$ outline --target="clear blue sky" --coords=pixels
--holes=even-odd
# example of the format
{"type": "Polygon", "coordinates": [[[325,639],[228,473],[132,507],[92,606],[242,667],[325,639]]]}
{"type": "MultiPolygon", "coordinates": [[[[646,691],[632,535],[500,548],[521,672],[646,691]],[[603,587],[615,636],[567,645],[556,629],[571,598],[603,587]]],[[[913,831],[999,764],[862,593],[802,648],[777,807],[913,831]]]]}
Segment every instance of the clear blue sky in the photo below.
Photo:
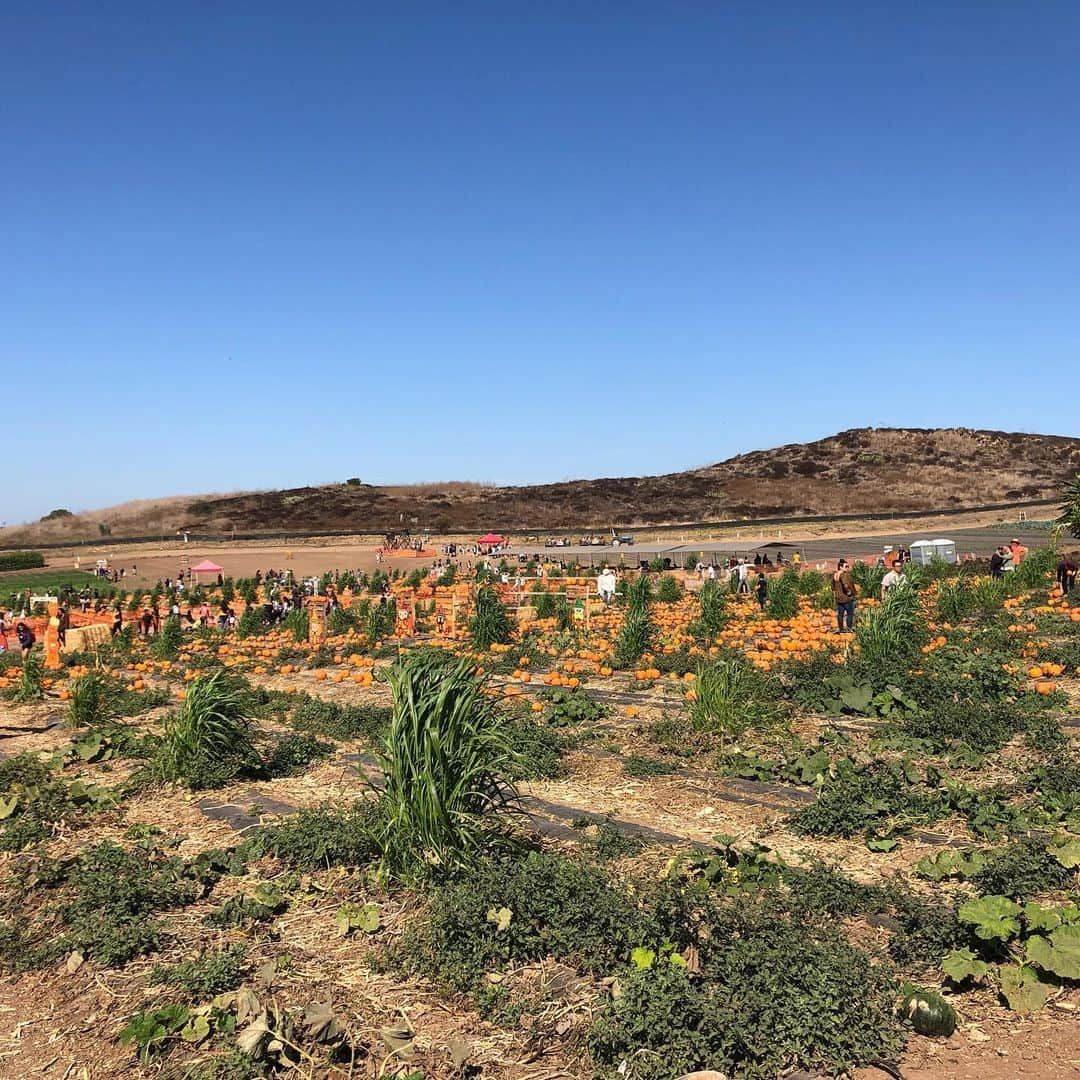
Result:
{"type": "Polygon", "coordinates": [[[146,4],[5,4],[0,47],[0,352],[8,461],[0,488],[0,520],[30,519],[58,506],[82,509],[158,494],[288,486],[358,476],[374,482],[454,478],[522,482],[672,470],[860,425],[955,425],[1080,434],[1080,5],[978,2],[942,4],[475,4],[449,5],[188,4],[165,16],[146,4]]]}

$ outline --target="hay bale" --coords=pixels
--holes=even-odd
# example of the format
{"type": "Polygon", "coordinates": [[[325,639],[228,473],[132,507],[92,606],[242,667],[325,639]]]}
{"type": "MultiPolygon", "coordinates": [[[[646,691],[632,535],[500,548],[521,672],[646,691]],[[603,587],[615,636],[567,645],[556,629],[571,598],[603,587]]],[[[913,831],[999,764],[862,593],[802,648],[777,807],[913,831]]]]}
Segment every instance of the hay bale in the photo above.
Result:
{"type": "Polygon", "coordinates": [[[109,642],[111,636],[109,626],[102,624],[91,624],[86,626],[69,628],[66,632],[66,642],[60,651],[64,653],[89,651],[109,642]]]}

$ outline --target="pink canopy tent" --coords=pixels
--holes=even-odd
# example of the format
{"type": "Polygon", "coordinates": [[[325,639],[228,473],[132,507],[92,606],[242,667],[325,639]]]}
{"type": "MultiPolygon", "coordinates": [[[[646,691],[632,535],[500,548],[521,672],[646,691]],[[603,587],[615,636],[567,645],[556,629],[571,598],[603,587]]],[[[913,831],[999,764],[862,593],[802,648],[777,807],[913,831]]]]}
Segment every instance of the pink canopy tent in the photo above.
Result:
{"type": "Polygon", "coordinates": [[[208,560],[203,560],[202,562],[190,568],[190,572],[196,576],[196,582],[199,574],[212,574],[216,575],[223,572],[222,567],[208,560]]]}
{"type": "Polygon", "coordinates": [[[490,532],[476,540],[479,545],[500,545],[507,542],[507,538],[500,535],[490,532]]]}

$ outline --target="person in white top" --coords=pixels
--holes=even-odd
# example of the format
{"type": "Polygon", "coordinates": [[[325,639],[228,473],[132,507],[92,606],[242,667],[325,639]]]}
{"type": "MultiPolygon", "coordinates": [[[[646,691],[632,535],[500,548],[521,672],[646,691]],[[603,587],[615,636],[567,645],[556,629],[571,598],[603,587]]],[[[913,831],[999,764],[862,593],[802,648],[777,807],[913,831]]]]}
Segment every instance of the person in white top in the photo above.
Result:
{"type": "Polygon", "coordinates": [[[899,562],[894,562],[892,566],[883,577],[881,583],[881,600],[884,601],[889,591],[903,580],[903,576],[901,571],[899,562]]]}
{"type": "Polygon", "coordinates": [[[605,605],[609,605],[613,599],[617,584],[615,572],[610,568],[606,566],[598,577],[597,582],[598,594],[605,605]]]}
{"type": "Polygon", "coordinates": [[[749,566],[744,558],[740,558],[736,570],[739,581],[739,592],[744,593],[748,592],[748,580],[749,566]]]}

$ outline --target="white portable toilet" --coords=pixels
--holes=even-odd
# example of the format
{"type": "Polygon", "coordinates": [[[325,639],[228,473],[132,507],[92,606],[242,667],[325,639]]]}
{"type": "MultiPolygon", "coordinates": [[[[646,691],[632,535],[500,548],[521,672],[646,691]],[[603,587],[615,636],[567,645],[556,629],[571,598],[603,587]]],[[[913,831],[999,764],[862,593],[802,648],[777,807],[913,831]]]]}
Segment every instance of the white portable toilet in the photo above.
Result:
{"type": "Polygon", "coordinates": [[[944,538],[940,538],[929,542],[934,550],[935,555],[950,564],[955,564],[957,560],[956,542],[944,538]]]}
{"type": "Polygon", "coordinates": [[[912,563],[923,566],[929,565],[934,554],[934,546],[932,541],[920,540],[910,544],[910,558],[912,563]]]}

